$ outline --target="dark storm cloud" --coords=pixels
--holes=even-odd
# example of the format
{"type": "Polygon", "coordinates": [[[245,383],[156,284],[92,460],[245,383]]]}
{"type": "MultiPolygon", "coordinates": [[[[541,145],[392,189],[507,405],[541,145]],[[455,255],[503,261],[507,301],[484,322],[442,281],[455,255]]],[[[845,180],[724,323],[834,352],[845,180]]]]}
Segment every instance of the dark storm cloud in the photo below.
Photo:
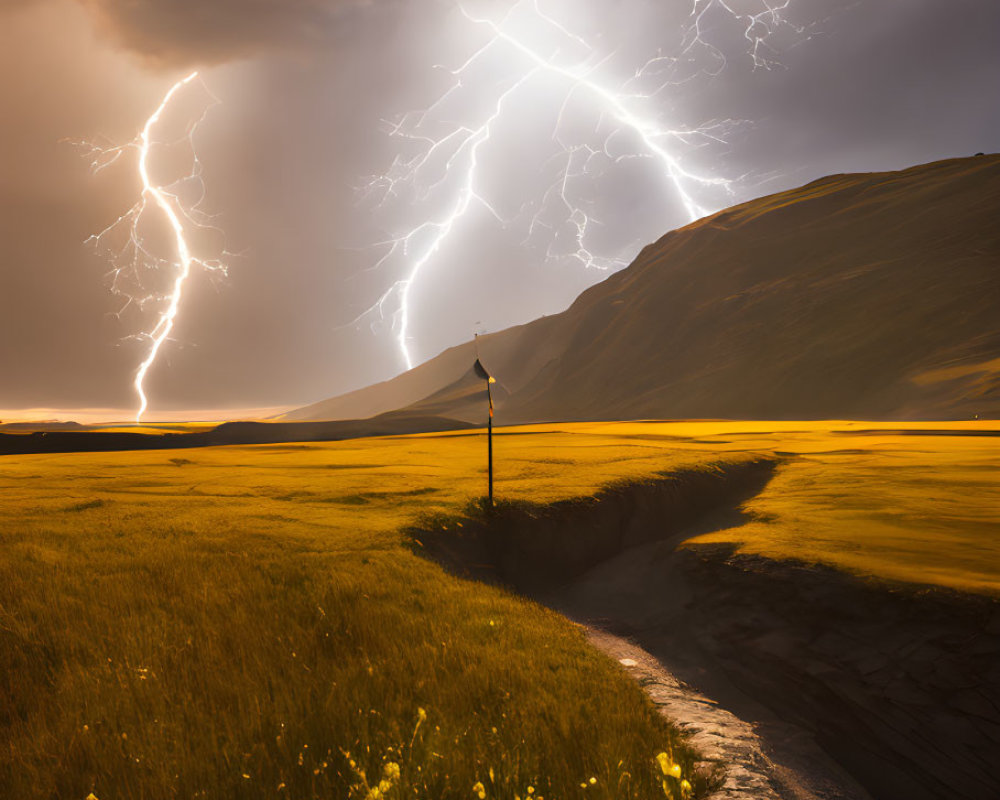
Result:
{"type": "Polygon", "coordinates": [[[350,16],[360,8],[371,6],[374,0],[77,0],[93,14],[101,29],[117,43],[147,61],[164,65],[208,65],[259,54],[270,50],[321,46],[337,33],[339,25],[348,24],[350,16]]]}

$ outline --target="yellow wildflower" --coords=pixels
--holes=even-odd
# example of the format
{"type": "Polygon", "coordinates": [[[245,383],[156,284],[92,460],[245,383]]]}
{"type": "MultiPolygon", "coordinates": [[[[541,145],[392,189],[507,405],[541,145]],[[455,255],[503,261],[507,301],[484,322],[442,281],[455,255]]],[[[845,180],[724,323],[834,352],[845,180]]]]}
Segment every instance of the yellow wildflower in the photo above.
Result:
{"type": "Polygon", "coordinates": [[[486,796],[485,788],[482,782],[477,781],[472,788],[472,792],[477,795],[480,800],[485,800],[486,796]]]}

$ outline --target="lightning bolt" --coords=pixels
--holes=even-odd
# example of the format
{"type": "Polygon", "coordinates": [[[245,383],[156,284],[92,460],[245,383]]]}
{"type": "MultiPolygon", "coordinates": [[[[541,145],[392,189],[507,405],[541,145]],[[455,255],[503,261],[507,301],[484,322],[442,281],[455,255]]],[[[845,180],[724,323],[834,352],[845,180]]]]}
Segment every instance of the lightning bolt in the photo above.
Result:
{"type": "MultiPolygon", "coordinates": [[[[205,194],[201,165],[194,148],[195,133],[211,107],[218,102],[214,97],[194,122],[189,125],[180,141],[163,142],[156,139],[156,131],[162,124],[164,115],[180,93],[198,78],[198,72],[192,72],[169,89],[136,138],[126,145],[108,146],[91,143],[77,143],[90,159],[92,172],[100,172],[115,163],[130,150],[138,152],[137,169],[142,193],[134,205],[102,231],[89,237],[88,242],[108,255],[111,266],[109,281],[112,292],[126,299],[118,314],[134,303],[141,309],[150,304],[161,306],[155,325],[137,337],[149,346],[135,374],[132,385],[139,401],[135,419],[138,424],[149,406],[144,381],[172,331],[182,302],[185,286],[195,266],[225,276],[227,269],[222,258],[195,255],[191,241],[206,231],[220,233],[200,207],[205,194]],[[181,177],[161,185],[152,177],[154,150],[157,146],[169,147],[179,143],[190,149],[190,168],[181,177]],[[155,223],[154,216],[166,226],[168,245],[155,240],[148,228],[155,223]],[[169,275],[166,291],[150,291],[146,284],[165,273],[169,275]]],[[[230,255],[223,249],[222,256],[230,255]]]]}
{"type": "Polygon", "coordinates": [[[690,222],[731,204],[739,179],[705,173],[689,164],[691,154],[704,146],[725,144],[739,120],[719,120],[693,126],[666,124],[662,113],[670,91],[699,75],[716,76],[727,66],[723,51],[711,43],[708,31],[720,14],[740,25],[754,69],[776,65],[769,42],[778,30],[788,29],[798,35],[806,32],[784,16],[792,1],[749,0],[736,7],[734,0],[693,0],[670,53],[657,52],[625,78],[615,77],[610,63],[620,54],[601,48],[542,8],[540,0],[517,0],[499,21],[478,16],[459,6],[464,21],[489,35],[458,67],[446,70],[452,83],[425,110],[408,112],[387,126],[389,135],[402,145],[389,169],[368,179],[358,192],[377,214],[419,211],[422,220],[374,246],[386,249],[370,269],[380,270],[394,264],[402,274],[350,326],[367,320],[374,330],[388,319],[405,369],[415,366],[411,350],[412,288],[475,207],[485,210],[503,227],[521,226],[525,246],[545,242],[543,261],[569,260],[589,269],[612,270],[627,266],[635,250],[600,254],[590,240],[593,228],[602,224],[589,209],[598,193],[595,182],[622,163],[642,158],[649,161],[690,222]],[[550,151],[541,168],[555,175],[540,193],[524,200],[518,212],[505,218],[482,184],[486,147],[495,143],[496,125],[517,115],[517,102],[529,108],[556,84],[561,97],[549,137],[537,143],[539,152],[550,151]],[[453,121],[472,100],[492,95],[496,98],[479,122],[453,121]],[[569,117],[583,107],[592,117],[591,134],[582,141],[569,117]],[[510,73],[499,81],[495,76],[500,68],[510,73]]]}

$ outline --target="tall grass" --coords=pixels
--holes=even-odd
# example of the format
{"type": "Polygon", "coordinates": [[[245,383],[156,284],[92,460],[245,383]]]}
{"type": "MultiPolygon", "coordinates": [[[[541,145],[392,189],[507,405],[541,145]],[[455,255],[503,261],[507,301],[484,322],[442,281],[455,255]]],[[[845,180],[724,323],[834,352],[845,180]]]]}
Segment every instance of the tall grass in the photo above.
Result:
{"type": "MultiPolygon", "coordinates": [[[[182,513],[179,495],[147,503],[134,499],[169,488],[168,472],[132,468],[105,485],[100,503],[75,496],[74,480],[52,485],[40,460],[32,477],[10,489],[0,540],[0,782],[6,798],[269,798],[645,798],[683,793],[681,779],[695,779],[693,754],[616,664],[590,648],[576,627],[553,612],[500,590],[457,579],[412,553],[399,537],[330,528],[323,532],[267,505],[272,489],[212,498],[213,515],[182,513]]],[[[191,485],[197,465],[171,466],[178,489],[191,485]]],[[[374,502],[392,486],[382,483],[365,498],[374,502]]]]}

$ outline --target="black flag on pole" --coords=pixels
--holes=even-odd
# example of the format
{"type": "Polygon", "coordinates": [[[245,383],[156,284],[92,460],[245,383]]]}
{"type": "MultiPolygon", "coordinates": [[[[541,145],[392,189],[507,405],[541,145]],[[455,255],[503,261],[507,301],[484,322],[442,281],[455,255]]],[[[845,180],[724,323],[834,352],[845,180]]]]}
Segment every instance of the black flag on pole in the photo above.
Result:
{"type": "Polygon", "coordinates": [[[476,375],[482,379],[492,383],[495,381],[482,364],[478,357],[473,366],[476,375]]]}

